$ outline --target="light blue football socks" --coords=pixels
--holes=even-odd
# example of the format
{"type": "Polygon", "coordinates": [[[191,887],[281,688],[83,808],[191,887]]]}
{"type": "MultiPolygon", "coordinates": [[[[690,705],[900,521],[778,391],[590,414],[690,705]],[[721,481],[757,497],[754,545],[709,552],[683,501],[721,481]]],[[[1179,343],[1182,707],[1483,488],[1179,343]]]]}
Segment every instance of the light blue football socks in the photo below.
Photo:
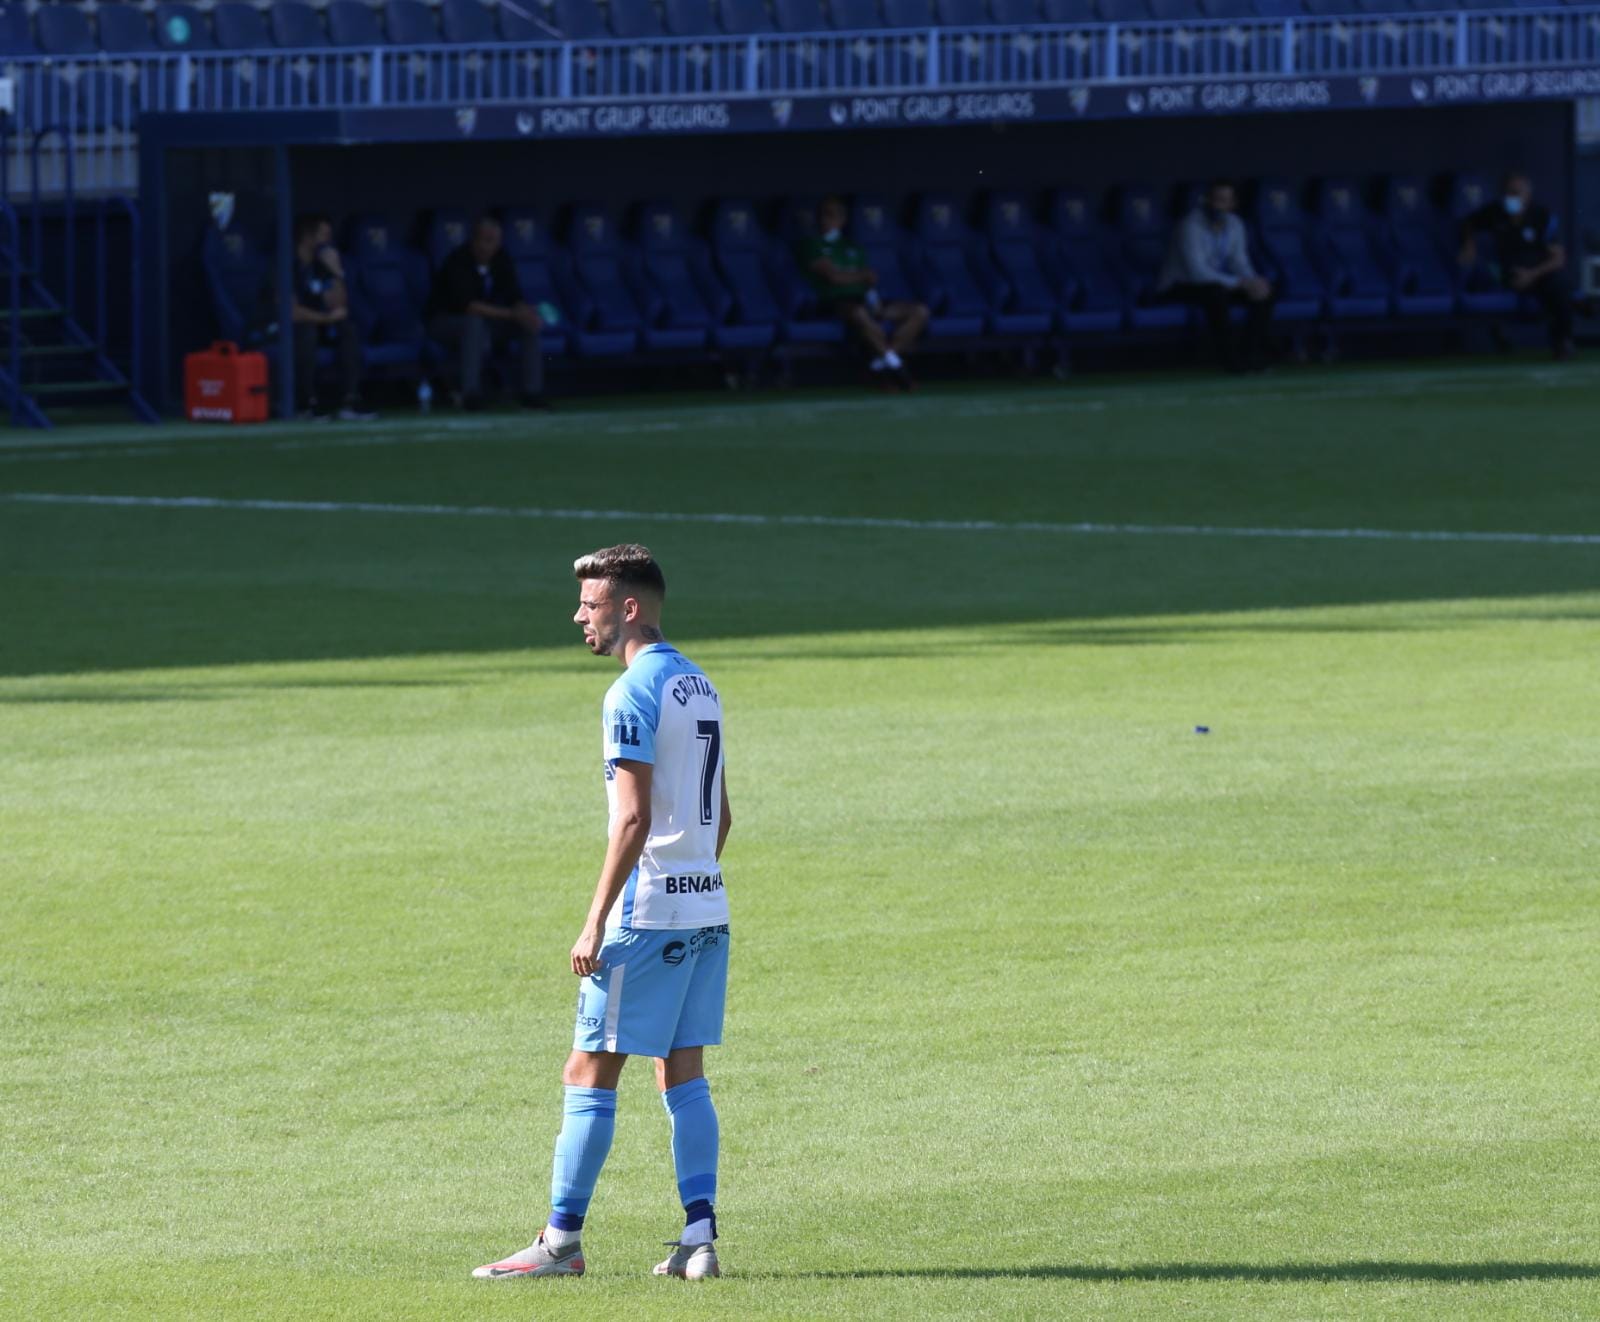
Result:
{"type": "Polygon", "coordinates": [[[716,1196],[719,1128],[708,1081],[702,1076],[667,1090],[662,1097],[672,1123],[672,1148],[679,1191],[686,1213],[686,1225],[682,1243],[709,1243],[716,1235],[713,1208],[716,1196]]]}
{"type": "Polygon", "coordinates": [[[614,1089],[569,1086],[565,1086],[564,1121],[555,1146],[551,1193],[552,1213],[548,1223],[553,1230],[572,1232],[581,1230],[599,1175],[611,1147],[615,1128],[616,1094],[614,1089]]]}

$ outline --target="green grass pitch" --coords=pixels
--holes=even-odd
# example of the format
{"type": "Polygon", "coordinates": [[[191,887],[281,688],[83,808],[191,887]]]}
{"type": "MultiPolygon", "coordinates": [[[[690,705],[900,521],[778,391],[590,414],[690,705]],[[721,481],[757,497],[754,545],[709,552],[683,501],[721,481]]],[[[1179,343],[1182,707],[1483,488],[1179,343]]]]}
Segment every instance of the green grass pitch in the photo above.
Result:
{"type": "Polygon", "coordinates": [[[363,429],[88,429],[0,440],[0,1317],[21,1319],[1580,1318],[1600,1317],[1600,504],[1600,370],[1468,363],[1282,374],[1246,383],[1185,377],[932,390],[902,400],[835,393],[576,404],[550,417],[401,418],[363,429]],[[735,920],[728,1039],[710,1063],[722,1123],[723,1280],[696,1287],[647,1275],[678,1226],[664,1112],[638,1062],[624,1075],[617,1140],[591,1215],[585,1280],[480,1284],[469,1268],[522,1246],[542,1222],[575,989],[566,961],[604,846],[597,707],[614,665],[587,657],[572,623],[574,554],[627,537],[651,543],[670,575],[668,630],[723,690],[736,825],[725,859],[735,920]],[[1177,528],[1452,533],[1408,538],[1234,535],[1177,528]],[[766,515],[746,521],[638,520],[604,513],[766,515]]]}

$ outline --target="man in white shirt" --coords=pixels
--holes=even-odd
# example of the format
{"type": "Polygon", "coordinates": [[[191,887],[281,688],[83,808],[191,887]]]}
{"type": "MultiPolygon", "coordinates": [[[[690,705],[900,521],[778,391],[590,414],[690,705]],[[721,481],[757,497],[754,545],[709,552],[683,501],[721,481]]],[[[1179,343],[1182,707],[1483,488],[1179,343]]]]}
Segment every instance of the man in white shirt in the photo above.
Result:
{"type": "Polygon", "coordinates": [[[1246,228],[1236,213],[1236,190],[1229,180],[1213,180],[1197,206],[1179,222],[1166,258],[1159,287],[1164,299],[1199,307],[1205,316],[1224,366],[1230,371],[1258,370],[1264,366],[1272,308],[1273,291],[1270,282],[1256,273],[1251,262],[1246,228]],[[1235,341],[1230,323],[1230,308],[1242,304],[1247,316],[1240,341],[1235,341]]]}

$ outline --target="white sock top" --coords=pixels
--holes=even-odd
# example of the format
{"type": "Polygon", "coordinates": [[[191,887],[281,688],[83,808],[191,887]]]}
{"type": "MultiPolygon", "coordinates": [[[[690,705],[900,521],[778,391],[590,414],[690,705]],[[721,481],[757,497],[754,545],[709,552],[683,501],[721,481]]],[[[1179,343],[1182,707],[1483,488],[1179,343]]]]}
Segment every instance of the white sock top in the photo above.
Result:
{"type": "Polygon", "coordinates": [[[548,1226],[544,1230],[542,1236],[547,1246],[556,1252],[560,1252],[570,1245],[579,1242],[581,1235],[581,1231],[567,1231],[548,1226]]]}
{"type": "Polygon", "coordinates": [[[902,368],[903,363],[897,353],[891,349],[884,356],[882,361],[892,370],[898,370],[902,368]]]}

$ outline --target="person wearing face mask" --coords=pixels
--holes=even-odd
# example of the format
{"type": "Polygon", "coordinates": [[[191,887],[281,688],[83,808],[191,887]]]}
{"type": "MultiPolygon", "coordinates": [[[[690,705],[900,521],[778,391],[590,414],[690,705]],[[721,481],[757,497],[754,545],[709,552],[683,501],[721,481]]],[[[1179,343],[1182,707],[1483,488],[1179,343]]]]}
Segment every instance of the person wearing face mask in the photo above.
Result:
{"type": "Polygon", "coordinates": [[[1246,228],[1236,213],[1237,197],[1233,182],[1219,179],[1209,184],[1196,206],[1180,222],[1172,238],[1158,287],[1162,299],[1201,308],[1222,363],[1230,371],[1261,370],[1266,364],[1273,295],[1272,284],[1255,271],[1249,255],[1246,228]],[[1247,310],[1242,335],[1235,340],[1230,322],[1230,308],[1241,304],[1247,310]]]}
{"type": "Polygon", "coordinates": [[[904,359],[927,325],[930,310],[922,303],[908,300],[882,300],[877,290],[878,274],[867,265],[863,250],[844,236],[848,214],[843,200],[829,196],[818,209],[818,233],[800,242],[798,257],[820,309],[838,317],[866,343],[872,355],[869,366],[875,380],[886,388],[908,390],[915,386],[904,359]],[[884,334],[884,321],[893,326],[893,336],[884,334]]]}
{"type": "Polygon", "coordinates": [[[1547,208],[1533,201],[1531,179],[1521,171],[1512,171],[1504,177],[1501,197],[1468,214],[1463,221],[1459,258],[1463,266],[1471,266],[1478,261],[1477,238],[1486,234],[1495,248],[1492,263],[1500,280],[1510,289],[1537,300],[1547,321],[1552,352],[1557,361],[1573,356],[1573,302],[1565,271],[1566,257],[1563,245],[1557,241],[1558,223],[1547,208]]]}

